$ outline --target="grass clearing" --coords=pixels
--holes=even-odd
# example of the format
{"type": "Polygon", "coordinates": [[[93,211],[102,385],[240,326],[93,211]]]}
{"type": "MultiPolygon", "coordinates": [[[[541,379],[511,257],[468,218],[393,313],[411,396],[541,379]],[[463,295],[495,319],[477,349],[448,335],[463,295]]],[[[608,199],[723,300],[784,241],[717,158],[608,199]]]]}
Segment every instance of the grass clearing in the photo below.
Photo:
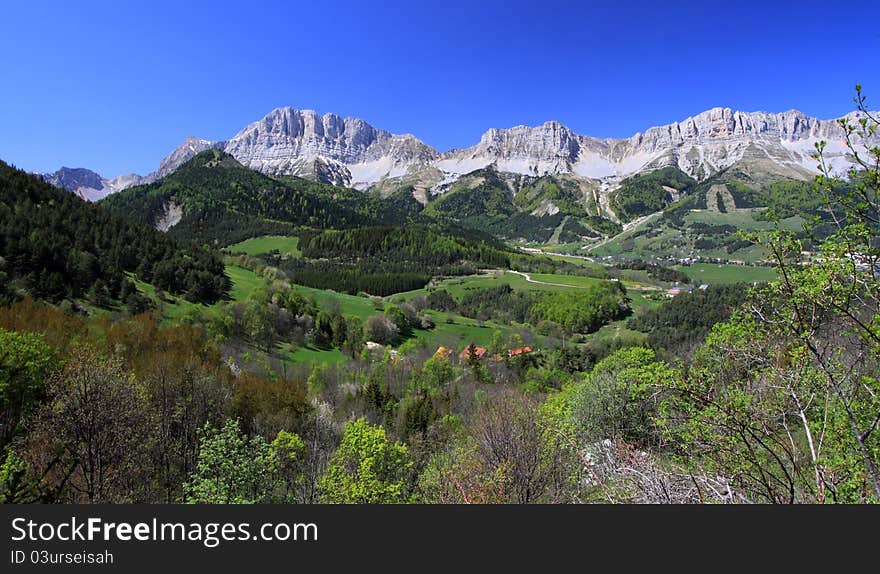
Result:
{"type": "MultiPolygon", "coordinates": [[[[495,287],[506,284],[517,290],[542,291],[565,291],[581,288],[601,280],[585,277],[551,274],[530,274],[533,280],[551,283],[556,283],[556,285],[548,285],[526,281],[524,276],[502,271],[490,271],[485,274],[445,279],[436,284],[436,288],[446,290],[456,298],[460,298],[466,291],[495,287]]],[[[419,290],[426,294],[428,290],[419,290]]]]}
{"type": "Polygon", "coordinates": [[[232,299],[238,302],[243,301],[256,289],[260,287],[265,283],[264,279],[252,271],[235,265],[227,265],[225,269],[227,274],[232,281],[232,287],[230,291],[230,295],[232,299]]]}
{"type": "Polygon", "coordinates": [[[301,257],[301,252],[298,247],[299,237],[275,236],[262,236],[249,239],[226,247],[224,251],[232,253],[243,253],[249,255],[257,255],[269,253],[273,251],[277,251],[282,254],[286,254],[296,257],[301,257]]]}
{"type": "Polygon", "coordinates": [[[348,316],[355,316],[363,320],[372,315],[381,312],[374,308],[372,301],[368,298],[328,290],[324,290],[307,287],[300,285],[295,285],[293,289],[307,296],[313,297],[321,308],[328,309],[332,309],[337,307],[342,314],[348,316]]]}
{"type": "MultiPolygon", "coordinates": [[[[586,288],[600,284],[607,280],[590,277],[553,274],[543,274],[535,273],[529,275],[533,280],[547,283],[551,283],[579,288],[586,288]]],[[[541,288],[541,285],[536,286],[541,288]]]]}
{"type": "MultiPolygon", "coordinates": [[[[218,305],[205,305],[188,301],[182,297],[165,293],[161,302],[157,290],[153,285],[139,280],[133,276],[131,277],[137,288],[146,296],[151,299],[158,308],[162,309],[164,321],[170,323],[178,322],[187,315],[198,312],[203,312],[210,315],[218,311],[218,305]]],[[[263,285],[264,281],[261,277],[249,270],[233,265],[227,265],[225,270],[232,282],[232,286],[230,290],[230,297],[236,301],[243,301],[257,288],[263,285]]]]}
{"type": "Polygon", "coordinates": [[[763,267],[723,264],[697,263],[688,266],[676,266],[675,268],[687,274],[694,284],[698,285],[702,283],[715,284],[742,282],[752,282],[771,281],[777,279],[777,269],[770,267],[763,267]]]}
{"type": "Polygon", "coordinates": [[[288,344],[280,345],[279,352],[280,357],[286,362],[292,364],[339,364],[344,362],[349,359],[349,356],[338,349],[321,349],[310,347],[294,347],[288,344]]]}

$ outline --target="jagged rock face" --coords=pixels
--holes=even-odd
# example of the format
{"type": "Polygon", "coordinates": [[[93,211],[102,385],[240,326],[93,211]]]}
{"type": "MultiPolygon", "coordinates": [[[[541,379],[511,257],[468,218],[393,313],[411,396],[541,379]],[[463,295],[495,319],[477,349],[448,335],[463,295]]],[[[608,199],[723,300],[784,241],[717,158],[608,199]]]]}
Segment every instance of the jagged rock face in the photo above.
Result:
{"type": "Polygon", "coordinates": [[[437,152],[411,135],[396,135],[375,128],[366,122],[356,118],[342,118],[333,114],[320,115],[311,110],[298,110],[291,108],[277,108],[260,120],[249,125],[226,142],[211,142],[191,137],[163,160],[156,177],[164,176],[198,153],[210,148],[220,149],[230,154],[247,167],[272,175],[295,175],[335,184],[362,188],[388,177],[399,177],[414,169],[422,168],[437,156],[437,152]]]}
{"type": "Polygon", "coordinates": [[[463,174],[493,164],[498,171],[534,175],[543,175],[557,173],[569,173],[580,152],[580,138],[568,128],[558,122],[550,121],[538,127],[517,126],[509,129],[490,129],[483,136],[477,145],[469,149],[447,153],[435,165],[445,172],[463,174]]]}
{"type": "Polygon", "coordinates": [[[486,132],[475,147],[446,153],[435,165],[450,176],[461,175],[493,164],[498,171],[535,175],[569,173],[595,179],[624,177],[640,171],[675,165],[696,179],[703,179],[742,160],[766,159],[780,167],[791,177],[807,178],[816,173],[816,162],[812,157],[816,141],[827,140],[826,154],[833,169],[843,172],[849,165],[843,131],[836,120],[819,120],[795,111],[773,114],[761,112],[747,113],[734,111],[728,108],[714,108],[683,121],[650,129],[626,139],[600,139],[577,135],[557,122],[549,122],[537,127],[518,126],[507,130],[493,129],[486,132]]]}
{"type": "Polygon", "coordinates": [[[124,174],[111,179],[108,183],[111,193],[137,185],[145,183],[145,178],[137,174],[124,174]]]}
{"type": "Polygon", "coordinates": [[[832,167],[837,171],[843,171],[851,164],[847,159],[843,131],[836,120],[817,120],[794,110],[775,114],[760,112],[744,113],[725,108],[714,108],[680,122],[653,128],[624,140],[605,140],[607,147],[606,155],[612,162],[622,166],[625,173],[645,167],[661,167],[665,165],[676,165],[693,177],[702,179],[741,160],[765,158],[806,178],[816,173],[816,162],[812,157],[815,143],[821,140],[829,141],[826,151],[832,167]]]}
{"type": "Polygon", "coordinates": [[[320,115],[310,110],[301,111],[290,108],[278,108],[259,121],[248,126],[224,144],[222,149],[233,156],[246,166],[264,173],[307,176],[325,173],[330,177],[320,180],[343,185],[365,187],[387,177],[399,177],[414,168],[422,167],[436,157],[437,152],[412,136],[391,134],[373,127],[364,121],[356,118],[341,118],[333,114],[320,115]]]}
{"type": "Polygon", "coordinates": [[[310,110],[301,111],[290,108],[277,108],[262,119],[246,127],[225,144],[224,150],[238,159],[243,165],[268,173],[275,171],[275,165],[288,165],[292,159],[315,157],[326,157],[346,164],[362,162],[370,145],[380,137],[388,138],[390,134],[375,129],[364,121],[352,118],[343,119],[333,114],[320,115],[310,110]]]}
{"type": "MultiPolygon", "coordinates": [[[[577,134],[555,120],[536,127],[518,126],[508,129],[489,129],[475,146],[441,154],[411,135],[396,135],[375,128],[363,120],[284,107],[276,109],[226,141],[213,142],[190,136],[160,163],[157,170],[144,178],[133,174],[106,180],[91,171],[63,169],[43,177],[92,201],[133,185],[151,182],[175,171],[179,166],[205,149],[222,149],[246,166],[271,175],[294,175],[334,184],[364,189],[373,186],[392,188],[396,181],[414,186],[422,200],[465,174],[493,165],[498,172],[536,176],[564,174],[611,183],[638,172],[675,165],[700,181],[736,163],[790,178],[810,178],[818,171],[812,156],[817,141],[827,140],[826,157],[833,171],[840,173],[851,167],[843,131],[836,120],[817,120],[794,110],[782,113],[742,112],[717,107],[673,124],[651,128],[625,139],[599,139],[577,134]]],[[[880,145],[880,134],[875,135],[869,145],[880,145]]]]}
{"type": "Polygon", "coordinates": [[[352,176],[345,164],[334,160],[321,157],[309,157],[291,160],[289,164],[277,164],[275,173],[286,174],[293,174],[308,179],[328,183],[333,185],[350,186],[352,176]]]}

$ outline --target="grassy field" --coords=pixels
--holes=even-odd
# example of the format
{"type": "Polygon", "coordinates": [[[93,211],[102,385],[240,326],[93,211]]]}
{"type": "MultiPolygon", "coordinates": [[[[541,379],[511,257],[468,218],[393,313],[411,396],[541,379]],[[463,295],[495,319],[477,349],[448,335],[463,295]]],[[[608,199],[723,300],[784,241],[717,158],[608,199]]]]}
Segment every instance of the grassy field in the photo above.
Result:
{"type": "Polygon", "coordinates": [[[493,332],[497,330],[507,333],[513,330],[510,326],[498,326],[490,323],[480,326],[473,322],[465,323],[466,319],[455,317],[456,324],[451,324],[444,322],[438,322],[433,330],[414,330],[413,337],[418,341],[423,342],[426,348],[433,350],[442,345],[459,351],[471,343],[481,346],[489,345],[493,332]]]}
{"type": "MultiPolygon", "coordinates": [[[[671,225],[665,216],[649,218],[632,228],[608,241],[590,249],[590,255],[603,256],[635,257],[645,259],[670,256],[683,257],[699,254],[706,257],[736,260],[752,263],[765,259],[768,255],[765,249],[756,245],[749,245],[729,254],[723,247],[712,249],[695,249],[695,240],[704,234],[691,229],[691,224],[703,224],[713,226],[729,225],[742,230],[770,230],[778,225],[774,222],[756,220],[755,216],[763,210],[758,208],[734,209],[726,213],[710,210],[692,210],[684,215],[685,230],[679,229],[671,225]]],[[[779,227],[793,231],[801,231],[804,221],[801,217],[795,216],[779,221],[779,227]]]]}
{"type": "Polygon", "coordinates": [[[345,362],[350,357],[338,349],[319,349],[311,347],[293,347],[288,344],[282,344],[279,350],[282,359],[291,364],[313,364],[317,363],[328,364],[337,364],[345,362]]]}
{"type": "Polygon", "coordinates": [[[741,282],[770,281],[777,278],[776,268],[734,265],[725,265],[702,263],[698,263],[688,266],[676,266],[676,268],[684,272],[697,284],[703,283],[714,284],[741,282]]]}
{"type": "Polygon", "coordinates": [[[626,328],[627,319],[613,322],[604,326],[594,333],[587,336],[587,341],[594,345],[612,344],[615,340],[624,339],[635,344],[644,344],[647,340],[647,334],[626,328]]]}
{"type": "Polygon", "coordinates": [[[244,253],[250,255],[256,255],[268,253],[275,250],[282,254],[288,254],[295,257],[301,256],[301,252],[298,247],[299,237],[273,236],[262,236],[243,241],[226,247],[224,250],[231,253],[244,253]]]}
{"type": "MultiPolygon", "coordinates": [[[[137,288],[154,302],[163,312],[165,322],[177,322],[187,315],[196,312],[205,312],[209,314],[216,312],[217,306],[208,306],[198,303],[189,302],[182,297],[165,294],[164,301],[160,301],[156,290],[153,285],[140,281],[132,277],[137,288]]],[[[225,269],[232,282],[232,286],[230,290],[230,297],[236,301],[244,301],[254,289],[263,284],[263,279],[251,271],[237,266],[228,265],[225,269]]]]}
{"type": "MultiPolygon", "coordinates": [[[[581,288],[589,284],[595,284],[599,279],[564,275],[548,274],[533,274],[529,275],[535,280],[558,284],[556,285],[547,285],[530,282],[523,277],[514,273],[499,271],[494,271],[481,275],[450,278],[440,281],[435,287],[446,290],[455,297],[459,298],[468,290],[488,288],[506,284],[517,290],[562,291],[581,288]]],[[[418,290],[425,292],[421,294],[427,294],[427,290],[418,290]]],[[[418,292],[407,292],[411,293],[418,294],[418,292]]]]}
{"type": "Polygon", "coordinates": [[[370,299],[333,291],[316,289],[299,285],[295,285],[295,290],[315,299],[320,307],[330,309],[337,307],[343,315],[351,316],[355,316],[363,320],[372,315],[378,313],[370,299]]]}
{"type": "MultiPolygon", "coordinates": [[[[475,320],[434,311],[427,311],[435,321],[435,327],[431,329],[415,329],[410,337],[397,342],[396,346],[414,344],[433,353],[440,346],[451,348],[458,352],[471,343],[482,346],[488,345],[495,331],[498,330],[507,335],[519,329],[513,326],[500,325],[490,322],[481,325],[475,320]],[[448,323],[446,318],[453,316],[454,323],[448,323]]],[[[280,349],[282,359],[291,364],[321,363],[335,364],[347,361],[347,355],[337,349],[320,349],[309,347],[292,348],[283,344],[280,349]]]]}
{"type": "Polygon", "coordinates": [[[644,310],[650,308],[655,307],[661,304],[666,300],[662,299],[653,299],[648,296],[652,293],[659,293],[659,291],[644,291],[629,289],[627,293],[630,299],[630,305],[634,313],[638,314],[644,310]]]}
{"type": "Polygon", "coordinates": [[[226,272],[232,281],[232,286],[230,293],[231,298],[236,301],[243,301],[257,288],[264,284],[264,279],[247,269],[232,265],[226,265],[226,272]]]}
{"type": "MultiPolygon", "coordinates": [[[[486,347],[497,329],[506,335],[525,329],[518,325],[501,325],[490,321],[484,322],[441,311],[427,310],[436,324],[433,329],[426,330],[416,329],[407,341],[431,351],[442,345],[459,351],[471,343],[486,347]]],[[[552,274],[533,274],[533,279],[558,285],[546,285],[529,282],[522,276],[506,272],[496,271],[481,275],[451,278],[439,282],[438,287],[446,289],[454,296],[459,298],[469,290],[507,284],[515,289],[553,291],[572,291],[594,285],[602,281],[594,278],[552,274]]],[[[363,320],[380,312],[386,303],[403,301],[427,293],[425,289],[398,294],[379,300],[295,285],[294,289],[315,299],[320,307],[330,309],[336,308],[344,315],[357,317],[363,320]]],[[[332,364],[344,362],[347,356],[336,348],[330,350],[307,347],[294,347],[284,344],[277,349],[276,356],[287,364],[296,365],[321,363],[332,364]]],[[[235,265],[227,265],[226,272],[232,281],[230,298],[235,301],[243,301],[264,283],[264,279],[251,271],[235,265]]],[[[166,295],[161,307],[167,322],[181,321],[187,314],[200,312],[210,315],[219,311],[219,306],[209,306],[188,302],[184,298],[166,295]]],[[[630,288],[629,293],[635,312],[658,303],[645,297],[643,292],[630,288]]],[[[136,281],[138,288],[146,295],[158,303],[158,295],[152,285],[136,281]]],[[[614,336],[623,328],[621,323],[597,333],[603,339],[614,336]]],[[[539,346],[542,338],[537,336],[539,346]]]]}
{"type": "MultiPolygon", "coordinates": [[[[547,283],[551,283],[579,288],[584,288],[603,283],[606,280],[589,277],[567,275],[551,274],[543,274],[535,273],[530,275],[531,279],[547,283]]],[[[535,285],[535,287],[541,287],[541,285],[535,285]]]]}

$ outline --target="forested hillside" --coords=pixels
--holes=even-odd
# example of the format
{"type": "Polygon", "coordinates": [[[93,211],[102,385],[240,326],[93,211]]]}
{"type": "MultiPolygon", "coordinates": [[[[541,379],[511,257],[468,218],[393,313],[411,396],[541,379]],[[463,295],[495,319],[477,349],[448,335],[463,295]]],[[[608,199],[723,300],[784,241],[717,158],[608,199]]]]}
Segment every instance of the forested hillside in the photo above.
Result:
{"type": "Polygon", "coordinates": [[[456,221],[462,225],[488,232],[507,240],[523,240],[547,243],[556,235],[555,242],[579,241],[583,236],[595,238],[619,232],[620,226],[600,214],[593,194],[572,180],[554,176],[534,177],[519,176],[508,181],[492,167],[478,170],[468,174],[430,202],[424,211],[425,215],[443,220],[456,221]]]}
{"type": "Polygon", "coordinates": [[[406,212],[401,210],[391,201],[350,189],[317,183],[298,178],[288,177],[275,179],[244,167],[227,154],[216,150],[207,150],[192,158],[171,175],[151,184],[135,187],[107,197],[100,204],[116,215],[154,226],[165,220],[170,236],[222,247],[255,236],[273,234],[290,234],[303,227],[323,229],[406,222],[406,212]],[[179,220],[168,215],[175,210],[179,210],[179,220]]]}
{"type": "Polygon", "coordinates": [[[638,174],[624,180],[618,190],[614,192],[611,198],[611,206],[621,220],[628,221],[638,217],[659,211],[673,201],[673,193],[686,193],[688,189],[695,185],[696,181],[677,168],[669,167],[642,174],[638,174]]]}
{"type": "Polygon", "coordinates": [[[101,304],[130,295],[134,291],[125,274],[132,273],[166,291],[184,295],[191,301],[215,302],[228,291],[229,285],[221,258],[217,254],[174,239],[149,227],[128,222],[47,183],[41,179],[0,162],[0,294],[8,298],[26,294],[56,302],[66,299],[88,298],[101,304]]]}

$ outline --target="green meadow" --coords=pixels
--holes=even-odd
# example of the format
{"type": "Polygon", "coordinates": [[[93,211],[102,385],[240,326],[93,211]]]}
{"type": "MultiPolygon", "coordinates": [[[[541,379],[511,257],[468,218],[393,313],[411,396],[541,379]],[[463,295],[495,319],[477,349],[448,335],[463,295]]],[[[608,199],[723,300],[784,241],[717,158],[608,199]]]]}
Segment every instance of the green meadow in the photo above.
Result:
{"type": "Polygon", "coordinates": [[[273,236],[262,236],[253,238],[231,245],[227,246],[224,250],[230,253],[243,253],[249,255],[257,255],[269,253],[273,251],[277,251],[280,253],[298,257],[302,254],[298,247],[299,237],[273,236]]]}
{"type": "Polygon", "coordinates": [[[698,263],[687,266],[675,266],[690,277],[693,283],[698,284],[704,283],[713,284],[744,282],[756,282],[771,281],[777,278],[777,270],[772,267],[763,267],[725,264],[698,263]]]}

